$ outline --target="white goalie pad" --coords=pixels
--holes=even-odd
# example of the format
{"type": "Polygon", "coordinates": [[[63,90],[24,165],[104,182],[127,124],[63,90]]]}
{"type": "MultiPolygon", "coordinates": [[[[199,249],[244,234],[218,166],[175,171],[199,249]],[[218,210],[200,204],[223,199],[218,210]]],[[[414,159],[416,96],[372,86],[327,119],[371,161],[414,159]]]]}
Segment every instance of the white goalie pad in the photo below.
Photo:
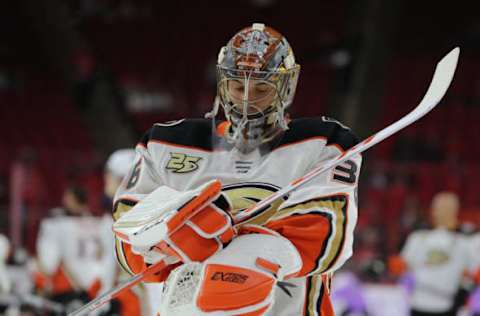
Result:
{"type": "MultiPolygon", "coordinates": [[[[114,223],[113,228],[114,232],[119,239],[132,245],[139,248],[149,248],[164,240],[166,240],[173,230],[184,224],[191,226],[195,226],[187,220],[192,217],[199,211],[216,199],[220,194],[221,185],[219,181],[213,180],[205,184],[194,190],[182,192],[173,189],[166,186],[161,186],[135,205],[130,211],[125,213],[114,223]],[[179,214],[179,211],[184,210],[187,205],[192,207],[184,214],[179,214]]],[[[199,231],[208,237],[212,232],[203,232],[199,227],[194,227],[196,231],[199,231]]]]}
{"type": "Polygon", "coordinates": [[[237,236],[226,248],[209,258],[203,263],[192,263],[184,264],[172,271],[165,283],[165,288],[162,294],[160,311],[161,315],[204,316],[228,316],[248,314],[257,311],[267,312],[273,303],[274,289],[277,282],[286,276],[295,274],[302,268],[302,262],[299,253],[291,242],[280,236],[256,234],[237,236]],[[275,271],[258,263],[262,260],[278,267],[275,271]]]}
{"type": "Polygon", "coordinates": [[[272,272],[259,265],[257,259],[259,258],[272,263],[279,267],[275,274],[276,280],[283,280],[293,275],[302,269],[302,259],[296,247],[287,239],[280,235],[251,234],[242,235],[234,239],[227,248],[217,254],[206,260],[206,264],[227,264],[252,270],[261,273],[270,273],[272,272]]]}
{"type": "MultiPolygon", "coordinates": [[[[171,272],[167,282],[165,282],[160,302],[159,315],[180,316],[242,316],[243,312],[247,312],[258,309],[269,305],[269,301],[265,301],[259,304],[245,308],[241,310],[229,311],[216,311],[204,312],[198,308],[195,302],[201,283],[203,264],[196,262],[187,264],[183,264],[171,272]]],[[[273,294],[269,299],[273,300],[273,294]]]]}

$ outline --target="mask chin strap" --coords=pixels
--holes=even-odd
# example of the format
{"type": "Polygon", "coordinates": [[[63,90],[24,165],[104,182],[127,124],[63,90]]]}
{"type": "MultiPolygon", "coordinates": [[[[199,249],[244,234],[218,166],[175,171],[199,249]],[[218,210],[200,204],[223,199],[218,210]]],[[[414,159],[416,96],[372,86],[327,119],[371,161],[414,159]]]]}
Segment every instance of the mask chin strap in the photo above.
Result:
{"type": "Polygon", "coordinates": [[[286,130],[288,130],[287,120],[285,118],[285,114],[284,109],[286,108],[285,104],[283,100],[280,100],[280,102],[281,106],[278,106],[277,117],[277,121],[280,128],[285,131],[286,130]]]}
{"type": "Polygon", "coordinates": [[[210,119],[212,119],[216,117],[218,113],[220,105],[220,97],[217,95],[215,98],[213,106],[213,109],[209,112],[205,113],[204,117],[210,119]]]}

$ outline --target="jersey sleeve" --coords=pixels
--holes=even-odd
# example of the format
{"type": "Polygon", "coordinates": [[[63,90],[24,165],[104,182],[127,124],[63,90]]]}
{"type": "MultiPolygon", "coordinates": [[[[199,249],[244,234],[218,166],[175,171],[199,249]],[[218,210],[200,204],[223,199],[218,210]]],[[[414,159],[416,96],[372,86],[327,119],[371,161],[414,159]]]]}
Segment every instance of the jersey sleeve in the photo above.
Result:
{"type": "MultiPolygon", "coordinates": [[[[339,268],[352,255],[353,232],[357,219],[357,183],[362,160],[361,156],[357,155],[344,163],[322,174],[291,194],[287,200],[281,205],[276,213],[266,222],[265,226],[276,231],[288,239],[296,246],[302,258],[303,266],[297,276],[313,275],[331,272],[339,268]]],[[[343,153],[336,146],[326,146],[325,151],[311,164],[313,168],[343,153]]],[[[346,137],[355,137],[347,133],[346,137]]]]}
{"type": "Polygon", "coordinates": [[[462,240],[461,245],[464,252],[463,256],[467,271],[470,275],[474,275],[478,270],[480,273],[480,259],[477,254],[480,249],[480,238],[477,239],[475,235],[473,236],[462,236],[462,240]]]}
{"type": "Polygon", "coordinates": [[[49,276],[53,275],[57,270],[61,263],[61,247],[60,242],[61,238],[58,229],[60,225],[55,225],[54,219],[44,219],[41,223],[37,240],[36,247],[37,255],[37,259],[39,266],[40,270],[44,273],[49,276]]]}
{"type": "Polygon", "coordinates": [[[114,200],[114,210],[113,217],[115,221],[122,215],[124,211],[140,200],[159,186],[162,185],[161,178],[157,173],[154,162],[153,155],[149,149],[148,145],[151,132],[147,131],[135,148],[136,152],[135,158],[131,168],[117,190],[114,200]],[[131,206],[125,208],[121,205],[131,206]]]}
{"type": "MultiPolygon", "coordinates": [[[[161,178],[156,171],[153,156],[148,146],[152,130],[148,130],[136,146],[136,156],[133,164],[127,175],[123,180],[115,195],[113,210],[113,219],[115,221],[123,214],[131,209],[135,204],[162,184],[161,178]]],[[[118,263],[127,272],[131,274],[137,274],[143,271],[148,267],[141,256],[132,252],[130,245],[121,241],[115,237],[115,251],[118,263]]]]}

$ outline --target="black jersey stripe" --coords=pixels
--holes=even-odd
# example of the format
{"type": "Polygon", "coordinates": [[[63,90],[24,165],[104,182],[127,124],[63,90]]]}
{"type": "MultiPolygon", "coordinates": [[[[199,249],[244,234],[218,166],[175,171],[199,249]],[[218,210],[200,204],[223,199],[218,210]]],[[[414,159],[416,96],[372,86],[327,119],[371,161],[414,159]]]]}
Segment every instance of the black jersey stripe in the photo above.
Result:
{"type": "Polygon", "coordinates": [[[149,129],[141,138],[140,142],[143,146],[147,146],[149,142],[154,142],[165,143],[173,145],[188,147],[195,149],[195,148],[206,151],[212,151],[212,121],[208,119],[186,119],[174,125],[168,125],[156,124],[149,129]]]}
{"type": "Polygon", "coordinates": [[[325,286],[323,283],[323,279],[322,281],[321,276],[315,276],[319,278],[319,282],[321,282],[320,287],[320,292],[318,298],[316,302],[316,312],[319,314],[317,315],[322,315],[321,307],[322,309],[322,307],[325,290],[325,286]]]}
{"type": "MultiPolygon", "coordinates": [[[[358,139],[349,129],[338,122],[324,117],[313,117],[311,118],[302,118],[292,120],[289,124],[289,129],[272,142],[273,149],[311,139],[322,138],[326,140],[326,144],[337,146],[344,151],[352,147],[358,143],[358,139]]],[[[140,140],[139,145],[146,147],[150,142],[164,143],[168,145],[179,146],[206,151],[213,151],[212,119],[186,119],[173,125],[168,125],[157,124],[153,126],[144,134],[140,140]]],[[[217,125],[222,122],[216,122],[217,125]]]]}
{"type": "Polygon", "coordinates": [[[289,129],[284,133],[279,141],[274,147],[279,147],[296,143],[309,139],[322,138],[326,139],[326,145],[337,145],[344,151],[356,145],[359,141],[357,137],[352,133],[350,129],[335,121],[324,117],[314,117],[310,118],[293,119],[289,124],[289,129]]]}

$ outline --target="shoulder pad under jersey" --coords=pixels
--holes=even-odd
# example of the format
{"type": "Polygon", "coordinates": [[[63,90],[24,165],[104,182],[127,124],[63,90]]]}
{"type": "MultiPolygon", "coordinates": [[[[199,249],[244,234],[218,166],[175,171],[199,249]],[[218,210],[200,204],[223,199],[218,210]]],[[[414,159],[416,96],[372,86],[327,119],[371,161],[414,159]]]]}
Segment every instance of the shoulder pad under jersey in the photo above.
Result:
{"type": "Polygon", "coordinates": [[[348,127],[337,121],[337,120],[323,116],[321,117],[302,118],[293,120],[288,124],[289,128],[285,133],[280,142],[279,146],[287,145],[315,138],[323,138],[327,141],[327,145],[338,145],[343,150],[347,150],[356,145],[359,141],[358,139],[348,127]]]}
{"type": "Polygon", "coordinates": [[[139,142],[146,147],[150,142],[161,143],[194,148],[202,150],[212,150],[211,140],[212,126],[212,121],[208,119],[184,119],[180,120],[154,124],[143,136],[139,142]]]}

